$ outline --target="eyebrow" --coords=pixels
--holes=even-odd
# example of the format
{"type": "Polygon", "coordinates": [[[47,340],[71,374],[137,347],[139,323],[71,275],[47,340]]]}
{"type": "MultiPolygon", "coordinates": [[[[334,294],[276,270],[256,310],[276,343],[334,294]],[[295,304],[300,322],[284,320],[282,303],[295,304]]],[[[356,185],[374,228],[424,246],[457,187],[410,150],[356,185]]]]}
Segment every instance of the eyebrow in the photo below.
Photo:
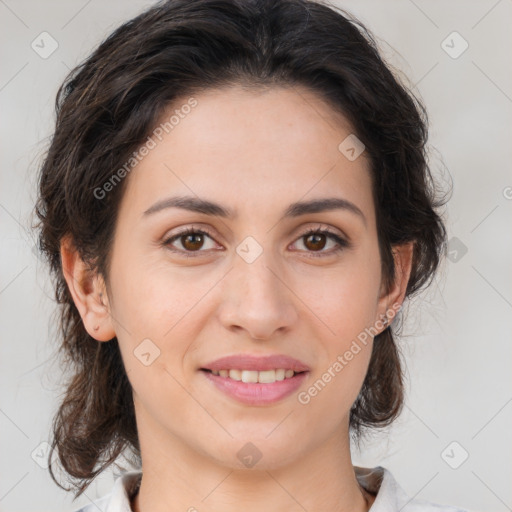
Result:
{"type": "MultiPolygon", "coordinates": [[[[237,213],[231,209],[211,201],[190,196],[178,196],[167,198],[159,201],[153,205],[144,212],[143,216],[148,216],[169,208],[178,208],[194,212],[212,216],[216,216],[229,219],[233,219],[237,217],[237,213]]],[[[358,216],[366,226],[367,222],[366,218],[361,209],[351,202],[342,198],[333,197],[307,201],[297,202],[290,204],[283,214],[282,219],[298,217],[302,215],[340,209],[348,211],[358,216]]]]}

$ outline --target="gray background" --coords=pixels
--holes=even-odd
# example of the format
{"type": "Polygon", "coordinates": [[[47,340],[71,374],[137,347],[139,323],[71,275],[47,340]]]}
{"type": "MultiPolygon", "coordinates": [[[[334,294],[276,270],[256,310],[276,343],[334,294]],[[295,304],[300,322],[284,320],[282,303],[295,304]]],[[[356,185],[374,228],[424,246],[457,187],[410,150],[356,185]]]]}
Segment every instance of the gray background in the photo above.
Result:
{"type": "MultiPolygon", "coordinates": [[[[407,402],[402,416],[388,431],[375,435],[362,454],[354,452],[353,463],[370,467],[380,464],[390,469],[409,496],[462,506],[474,511],[503,512],[512,509],[512,404],[511,367],[512,297],[511,234],[512,196],[511,152],[512,78],[510,64],[512,0],[451,1],[401,0],[356,0],[336,3],[358,16],[377,35],[384,56],[422,97],[431,116],[431,166],[442,183],[453,179],[454,192],[446,212],[451,254],[429,291],[411,303],[401,345],[407,362],[407,402]],[[461,55],[465,39],[469,46],[461,55]]],[[[70,511],[110,491],[115,475],[109,472],[99,477],[79,500],[72,504],[72,495],[59,489],[38,464],[48,437],[51,419],[58,402],[60,375],[55,356],[52,291],[45,270],[33,253],[34,239],[28,228],[35,195],[35,172],[52,132],[54,95],[66,74],[121,22],[133,16],[152,2],[81,0],[60,1],[0,0],[0,82],[1,140],[0,207],[1,239],[0,290],[0,381],[0,511],[70,511]],[[30,45],[46,30],[59,46],[48,58],[42,58],[30,45]]]]}

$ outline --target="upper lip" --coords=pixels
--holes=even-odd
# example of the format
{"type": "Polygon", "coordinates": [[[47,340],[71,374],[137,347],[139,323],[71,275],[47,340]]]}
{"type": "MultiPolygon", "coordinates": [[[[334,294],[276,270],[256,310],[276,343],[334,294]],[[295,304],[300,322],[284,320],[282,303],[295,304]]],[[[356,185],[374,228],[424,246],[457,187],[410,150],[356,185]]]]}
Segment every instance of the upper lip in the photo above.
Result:
{"type": "Polygon", "coordinates": [[[212,370],[216,371],[223,370],[229,370],[234,369],[243,370],[262,371],[274,369],[290,369],[297,372],[309,371],[309,367],[299,360],[285,355],[276,355],[258,356],[246,354],[240,354],[220,358],[201,367],[201,369],[212,370]]]}

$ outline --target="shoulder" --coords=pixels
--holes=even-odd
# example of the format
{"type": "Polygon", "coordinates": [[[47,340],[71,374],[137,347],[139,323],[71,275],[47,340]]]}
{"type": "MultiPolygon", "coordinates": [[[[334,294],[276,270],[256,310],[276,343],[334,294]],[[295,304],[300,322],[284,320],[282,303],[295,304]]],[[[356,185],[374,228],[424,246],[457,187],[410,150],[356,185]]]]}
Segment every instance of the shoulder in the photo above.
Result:
{"type": "Polygon", "coordinates": [[[142,471],[130,471],[124,473],[117,478],[110,493],[100,498],[95,500],[79,509],[74,510],[73,512],[132,512],[130,505],[130,500],[137,490],[141,480],[142,475],[142,471]]]}
{"type": "Polygon", "coordinates": [[[365,489],[376,496],[374,502],[368,512],[394,512],[398,510],[402,512],[468,512],[470,511],[455,506],[439,504],[424,500],[418,498],[414,499],[408,496],[395,479],[391,472],[387,469],[381,466],[373,468],[365,468],[354,466],[357,480],[365,489]]]}

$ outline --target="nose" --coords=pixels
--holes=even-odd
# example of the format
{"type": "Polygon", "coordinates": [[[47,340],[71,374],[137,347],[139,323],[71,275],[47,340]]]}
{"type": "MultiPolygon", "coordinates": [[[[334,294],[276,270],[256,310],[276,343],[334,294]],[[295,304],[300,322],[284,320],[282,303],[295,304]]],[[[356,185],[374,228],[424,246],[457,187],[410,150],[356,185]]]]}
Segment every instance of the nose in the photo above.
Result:
{"type": "Polygon", "coordinates": [[[241,258],[235,257],[234,266],[227,275],[219,317],[225,328],[231,331],[246,331],[246,336],[254,340],[266,340],[274,338],[279,333],[283,334],[292,328],[298,317],[297,311],[294,301],[295,296],[275,260],[266,255],[268,251],[264,251],[254,262],[248,263],[241,258]]]}

